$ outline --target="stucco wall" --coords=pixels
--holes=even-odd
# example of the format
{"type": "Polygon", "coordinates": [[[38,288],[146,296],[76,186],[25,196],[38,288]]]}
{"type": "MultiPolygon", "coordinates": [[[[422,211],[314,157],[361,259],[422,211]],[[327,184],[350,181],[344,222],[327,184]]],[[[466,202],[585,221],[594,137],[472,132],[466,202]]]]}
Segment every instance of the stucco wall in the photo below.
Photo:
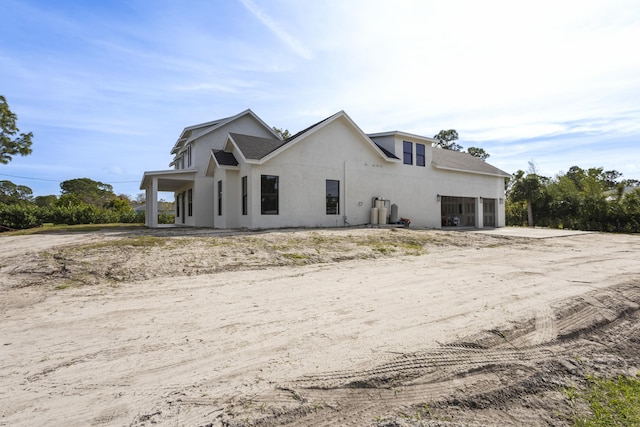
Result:
{"type": "MultiPolygon", "coordinates": [[[[352,185],[348,181],[350,159],[358,158],[369,164],[385,162],[367,140],[348,124],[347,119],[338,119],[327,126],[312,134],[262,165],[254,165],[251,175],[250,185],[251,213],[251,228],[265,228],[291,226],[332,227],[345,225],[344,218],[345,214],[349,223],[354,220],[350,210],[353,204],[348,193],[352,185]],[[279,215],[264,215],[260,214],[261,175],[279,175],[279,215]],[[326,180],[340,180],[340,215],[326,215],[326,180]]],[[[368,222],[363,213],[353,212],[359,224],[368,222]]]]}
{"type": "MultiPolygon", "coordinates": [[[[414,152],[414,165],[404,165],[400,161],[390,162],[383,158],[344,118],[340,118],[317,131],[261,165],[244,165],[235,185],[237,211],[239,219],[226,221],[228,226],[245,226],[251,228],[270,228],[295,226],[326,227],[369,224],[372,197],[383,197],[399,207],[399,217],[411,218],[413,226],[436,228],[441,226],[440,204],[437,200],[437,194],[475,198],[479,201],[479,197],[500,199],[504,197],[504,182],[502,178],[439,170],[431,166],[432,148],[426,144],[426,166],[415,166],[415,147],[414,152]],[[279,177],[279,215],[260,215],[260,175],[275,175],[279,177]],[[340,215],[326,215],[325,183],[328,179],[340,181],[340,215]],[[249,215],[241,217],[240,176],[249,176],[249,215]]],[[[496,211],[497,225],[504,225],[504,203],[496,211]]],[[[402,147],[402,142],[408,138],[395,138],[394,145],[402,147]]]]}
{"type": "MultiPolygon", "coordinates": [[[[236,218],[240,213],[237,206],[238,198],[236,189],[240,182],[230,182],[224,170],[216,172],[213,178],[205,176],[206,170],[211,154],[211,149],[222,149],[229,133],[239,133],[263,137],[273,137],[270,131],[252,116],[247,114],[222,127],[211,132],[199,138],[192,142],[192,168],[197,169],[196,179],[193,184],[193,217],[185,217],[185,225],[204,227],[210,227],[223,228],[240,226],[236,218]],[[223,216],[217,216],[217,183],[219,179],[223,179],[223,196],[225,200],[223,204],[223,216]],[[227,192],[232,199],[227,200],[227,192]],[[234,218],[231,222],[228,218],[234,218]]],[[[176,218],[175,223],[182,224],[182,218],[176,218]]],[[[186,186],[179,191],[187,191],[190,187],[186,186]]]]}

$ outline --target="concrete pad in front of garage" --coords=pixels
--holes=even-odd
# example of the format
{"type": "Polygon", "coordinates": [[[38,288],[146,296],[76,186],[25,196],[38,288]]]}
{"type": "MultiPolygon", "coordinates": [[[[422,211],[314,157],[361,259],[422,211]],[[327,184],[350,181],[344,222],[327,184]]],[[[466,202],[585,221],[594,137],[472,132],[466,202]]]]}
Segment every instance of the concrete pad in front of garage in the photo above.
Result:
{"type": "Polygon", "coordinates": [[[499,228],[470,230],[470,232],[494,235],[531,238],[548,238],[563,237],[584,234],[589,234],[594,232],[575,230],[545,228],[541,228],[535,227],[531,228],[527,227],[501,227],[499,228]]]}

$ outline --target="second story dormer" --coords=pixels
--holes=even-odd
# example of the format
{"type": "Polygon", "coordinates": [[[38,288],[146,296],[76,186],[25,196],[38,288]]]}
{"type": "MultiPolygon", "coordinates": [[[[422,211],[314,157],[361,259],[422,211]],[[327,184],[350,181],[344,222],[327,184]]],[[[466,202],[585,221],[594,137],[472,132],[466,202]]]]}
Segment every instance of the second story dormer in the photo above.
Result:
{"type": "Polygon", "coordinates": [[[229,133],[238,133],[266,138],[281,139],[278,134],[249,109],[234,116],[190,126],[184,129],[171,151],[173,159],[169,166],[177,170],[189,169],[196,171],[198,175],[204,174],[212,150],[219,150],[223,148],[229,133]]]}
{"type": "Polygon", "coordinates": [[[371,134],[368,135],[375,143],[402,160],[403,164],[408,166],[425,167],[431,164],[432,160],[432,151],[433,145],[436,141],[432,138],[422,136],[399,131],[386,132],[371,134]]]}

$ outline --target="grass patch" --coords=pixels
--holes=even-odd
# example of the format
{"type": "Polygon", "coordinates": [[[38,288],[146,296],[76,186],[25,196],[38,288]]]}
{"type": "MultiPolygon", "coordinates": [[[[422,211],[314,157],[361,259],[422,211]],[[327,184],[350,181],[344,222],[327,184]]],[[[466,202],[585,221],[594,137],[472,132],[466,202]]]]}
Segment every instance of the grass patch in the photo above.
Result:
{"type": "Polygon", "coordinates": [[[283,253],[282,255],[284,258],[298,260],[305,260],[310,259],[310,256],[309,255],[294,253],[283,253]]]}
{"type": "Polygon", "coordinates": [[[168,239],[164,237],[148,236],[134,236],[136,237],[131,237],[103,242],[80,247],[79,249],[85,250],[92,249],[110,248],[121,247],[154,247],[167,245],[168,239]]]}
{"type": "Polygon", "coordinates": [[[613,379],[588,377],[589,388],[578,396],[588,402],[591,413],[587,416],[583,415],[574,416],[573,422],[574,427],[634,426],[640,426],[640,376],[632,377],[620,375],[613,379]]]}
{"type": "Polygon", "coordinates": [[[104,224],[93,224],[71,225],[54,225],[46,222],[43,227],[0,233],[0,236],[10,236],[27,235],[52,233],[73,232],[95,232],[103,229],[134,230],[147,228],[142,224],[128,224],[124,223],[104,224]]]}
{"type": "Polygon", "coordinates": [[[380,253],[384,255],[387,255],[391,253],[396,251],[392,244],[391,247],[388,245],[379,244],[375,244],[370,246],[373,251],[376,252],[380,253]]]}

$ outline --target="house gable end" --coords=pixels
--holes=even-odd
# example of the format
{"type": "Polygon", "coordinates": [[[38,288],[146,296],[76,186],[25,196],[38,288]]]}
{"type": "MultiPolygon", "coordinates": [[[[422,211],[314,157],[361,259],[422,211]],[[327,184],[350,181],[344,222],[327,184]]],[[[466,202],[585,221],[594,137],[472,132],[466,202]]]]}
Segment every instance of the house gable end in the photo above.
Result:
{"type": "Polygon", "coordinates": [[[400,161],[396,156],[389,156],[390,153],[372,141],[353,121],[344,111],[341,111],[299,132],[292,137],[287,139],[285,143],[275,149],[260,159],[260,163],[266,162],[288,149],[311,136],[341,119],[344,120],[345,124],[353,130],[358,135],[360,140],[362,141],[379,156],[385,160],[391,162],[400,161]]]}
{"type": "Polygon", "coordinates": [[[179,155],[183,151],[184,151],[187,144],[205,136],[206,135],[246,116],[250,117],[262,127],[271,135],[276,139],[280,139],[280,136],[250,109],[248,109],[236,115],[213,121],[191,126],[184,129],[180,137],[171,151],[171,154],[179,155]]]}

